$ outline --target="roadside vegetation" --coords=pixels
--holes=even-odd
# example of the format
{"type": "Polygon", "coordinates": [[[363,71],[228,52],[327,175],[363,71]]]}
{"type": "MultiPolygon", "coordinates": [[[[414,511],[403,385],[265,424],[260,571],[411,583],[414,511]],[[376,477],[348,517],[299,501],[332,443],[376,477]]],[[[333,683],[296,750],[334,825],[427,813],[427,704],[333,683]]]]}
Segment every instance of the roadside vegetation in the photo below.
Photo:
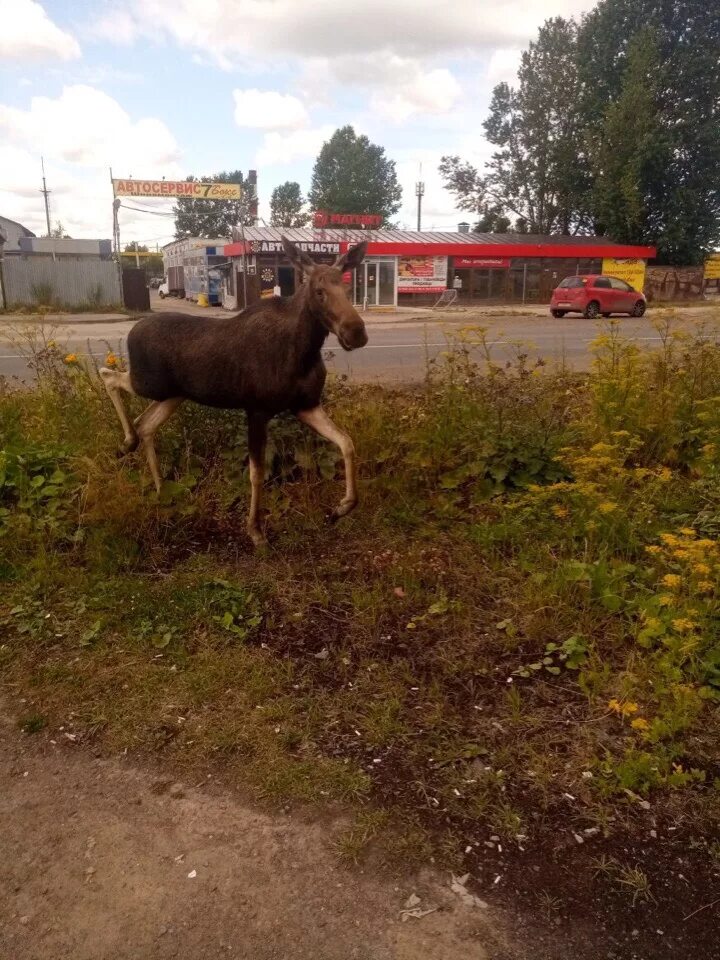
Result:
{"type": "Polygon", "coordinates": [[[414,392],[330,384],[328,406],[354,437],[359,452],[362,502],[356,514],[332,528],[323,519],[340,494],[341,461],[289,418],[276,421],[268,454],[269,552],[254,553],[244,531],[248,487],[243,416],[185,405],[158,438],[168,482],[157,497],[140,458],[115,459],[121,430],[95,371],[39,331],[29,343],[38,384],[0,393],[0,679],[23,706],[21,722],[29,734],[43,729],[114,752],[160,754],[178,767],[210,772],[269,804],[343,804],[357,815],[340,848],[347,860],[362,858],[378,836],[388,861],[438,858],[479,871],[489,857],[506,862],[511,851],[585,852],[588,883],[608,882],[632,904],[660,895],[633,857],[612,846],[651,834],[690,837],[697,856],[712,870],[720,855],[713,841],[720,812],[720,348],[713,328],[682,335],[663,324],[661,348],[649,353],[624,340],[616,321],[598,338],[590,376],[547,367],[520,348],[513,364],[496,364],[481,328],[464,329],[414,392]]]}

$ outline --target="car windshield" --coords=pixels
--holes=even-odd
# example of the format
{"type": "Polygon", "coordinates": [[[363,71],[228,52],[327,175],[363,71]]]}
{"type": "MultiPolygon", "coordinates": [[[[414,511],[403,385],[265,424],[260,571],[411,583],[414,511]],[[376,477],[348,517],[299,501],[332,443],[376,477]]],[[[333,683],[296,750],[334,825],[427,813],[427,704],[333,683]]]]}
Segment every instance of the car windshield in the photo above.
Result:
{"type": "Polygon", "coordinates": [[[586,282],[585,278],[577,276],[572,276],[564,279],[560,282],[559,287],[565,289],[582,287],[586,282]]]}

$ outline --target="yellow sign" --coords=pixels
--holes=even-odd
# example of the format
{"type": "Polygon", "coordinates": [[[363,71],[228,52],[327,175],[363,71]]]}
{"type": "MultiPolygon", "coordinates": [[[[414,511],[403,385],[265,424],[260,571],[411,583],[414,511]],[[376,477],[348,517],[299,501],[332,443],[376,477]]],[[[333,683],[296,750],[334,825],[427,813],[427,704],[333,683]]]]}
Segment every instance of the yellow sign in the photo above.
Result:
{"type": "Polygon", "coordinates": [[[114,196],[157,197],[185,197],[195,199],[213,199],[222,200],[241,199],[243,194],[242,185],[235,183],[205,182],[196,181],[138,180],[130,179],[126,180],[112,179],[114,196]]]}
{"type": "Polygon", "coordinates": [[[604,258],[602,264],[602,271],[603,275],[613,276],[623,280],[631,286],[638,292],[643,292],[645,277],[645,261],[641,259],[622,259],[604,258]]]}
{"type": "Polygon", "coordinates": [[[720,280],[720,253],[716,253],[714,254],[710,254],[705,262],[704,269],[704,280],[720,280]]]}

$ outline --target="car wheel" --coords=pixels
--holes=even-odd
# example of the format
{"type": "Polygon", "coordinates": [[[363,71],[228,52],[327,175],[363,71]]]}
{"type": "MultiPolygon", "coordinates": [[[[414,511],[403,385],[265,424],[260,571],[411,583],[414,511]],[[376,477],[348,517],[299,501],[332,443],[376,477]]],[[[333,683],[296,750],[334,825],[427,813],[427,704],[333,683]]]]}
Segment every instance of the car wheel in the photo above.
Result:
{"type": "Polygon", "coordinates": [[[631,316],[636,317],[642,317],[646,310],[646,303],[642,300],[638,300],[634,306],[631,312],[631,316]]]}
{"type": "Polygon", "coordinates": [[[561,318],[565,316],[566,311],[557,309],[552,309],[551,312],[552,316],[556,318],[561,318]]]}
{"type": "Polygon", "coordinates": [[[588,303],[585,309],[583,314],[586,319],[596,319],[600,312],[600,308],[598,302],[593,300],[588,303]]]}

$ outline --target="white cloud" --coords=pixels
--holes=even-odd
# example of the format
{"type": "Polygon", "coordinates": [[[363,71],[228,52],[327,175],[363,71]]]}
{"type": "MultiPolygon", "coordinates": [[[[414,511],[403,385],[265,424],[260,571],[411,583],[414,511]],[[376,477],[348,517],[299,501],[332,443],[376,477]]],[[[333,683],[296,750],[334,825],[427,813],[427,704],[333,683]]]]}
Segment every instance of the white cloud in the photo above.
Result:
{"type": "Polygon", "coordinates": [[[397,60],[382,90],[375,92],[371,100],[371,108],[396,123],[401,123],[416,114],[444,113],[452,109],[461,92],[458,82],[448,69],[433,69],[425,73],[415,61],[397,60]]]}
{"type": "Polygon", "coordinates": [[[95,24],[90,25],[88,32],[90,36],[109,41],[122,45],[129,45],[136,39],[138,32],[138,26],[136,21],[124,8],[109,9],[95,24]]]}
{"type": "Polygon", "coordinates": [[[233,94],[235,102],[234,119],[239,127],[274,130],[297,129],[306,126],[308,122],[308,114],[302,102],[294,96],[282,94],[275,91],[262,91],[255,89],[234,89],[233,94]]]}
{"type": "Polygon", "coordinates": [[[447,113],[461,94],[460,84],[448,68],[434,68],[425,61],[394,55],[387,51],[379,51],[374,55],[343,55],[333,58],[314,58],[304,61],[298,85],[306,98],[320,104],[327,102],[328,94],[338,87],[353,87],[371,92],[369,106],[375,114],[396,123],[402,123],[417,114],[447,113]]]}
{"type": "Polygon", "coordinates": [[[69,33],[61,29],[49,18],[41,5],[33,0],[0,0],[0,60],[29,60],[60,59],[66,61],[81,57],[81,51],[77,40],[69,33]]]}
{"type": "Polygon", "coordinates": [[[155,118],[142,118],[134,122],[116,100],[96,88],[84,84],[65,87],[57,99],[38,96],[32,98],[28,110],[0,105],[0,136],[6,142],[26,147],[61,160],[89,166],[114,166],[125,175],[148,176],[178,160],[180,152],[174,137],[163,122],[155,118]]]}
{"type": "Polygon", "coordinates": [[[366,0],[360,5],[339,4],[334,0],[316,0],[302,5],[293,0],[131,0],[130,13],[141,30],[149,35],[166,34],[181,46],[203,50],[217,57],[244,58],[276,57],[284,52],[307,57],[328,57],[328,50],[337,50],[341,55],[375,53],[380,45],[396,55],[418,57],[452,51],[486,51],[498,46],[514,47],[523,45],[548,16],[578,14],[593,6],[596,0],[506,0],[501,4],[488,0],[456,0],[452,7],[437,3],[418,4],[416,0],[395,0],[390,7],[386,0],[366,0]]]}
{"type": "Polygon", "coordinates": [[[499,48],[492,53],[487,70],[487,79],[494,85],[502,82],[506,82],[512,85],[516,82],[522,52],[522,48],[499,48]]]}
{"type": "Polygon", "coordinates": [[[267,166],[288,164],[300,159],[316,156],[325,141],[330,139],[335,129],[334,125],[326,125],[321,128],[298,130],[287,133],[270,132],[265,135],[263,143],[257,153],[256,163],[259,168],[267,166]]]}
{"type": "MultiPolygon", "coordinates": [[[[163,122],[155,118],[134,119],[111,97],[93,87],[76,85],[64,88],[59,98],[33,97],[27,110],[0,105],[0,168],[4,172],[0,189],[0,211],[37,232],[45,233],[44,208],[39,190],[41,185],[40,155],[44,156],[50,197],[52,221],[61,220],[72,236],[109,237],[112,231],[111,216],[112,195],[108,167],[112,165],[115,176],[182,178],[185,172],[179,165],[180,151],[173,135],[163,122]]],[[[123,209],[121,213],[123,240],[151,241],[172,234],[172,219],[123,209]]],[[[156,212],[163,210],[159,200],[144,204],[156,212]]]]}

